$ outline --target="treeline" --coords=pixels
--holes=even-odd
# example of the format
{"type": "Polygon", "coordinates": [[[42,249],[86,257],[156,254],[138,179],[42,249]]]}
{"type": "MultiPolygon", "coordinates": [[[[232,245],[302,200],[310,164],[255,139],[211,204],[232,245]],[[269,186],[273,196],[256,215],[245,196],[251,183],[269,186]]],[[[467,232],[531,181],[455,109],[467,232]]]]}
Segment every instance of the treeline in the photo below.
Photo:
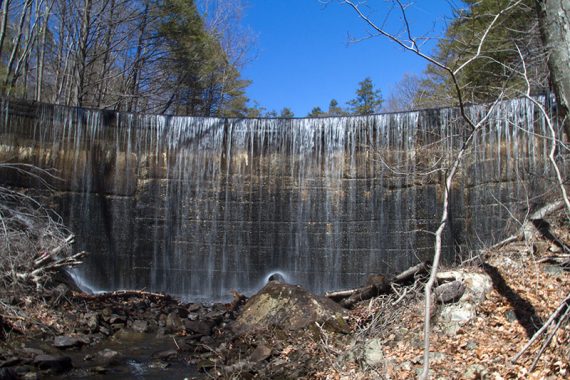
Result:
{"type": "MultiPolygon", "coordinates": [[[[542,42],[541,33],[536,5],[536,0],[523,0],[515,2],[511,0],[463,0],[461,8],[454,9],[454,17],[448,26],[444,36],[439,41],[432,56],[438,62],[454,71],[463,66],[456,76],[462,95],[463,102],[476,104],[490,102],[498,98],[508,98],[519,97],[526,90],[528,78],[532,94],[543,94],[550,90],[549,70],[547,62],[548,56],[542,42]],[[495,17],[500,14],[492,28],[488,29],[495,17]]],[[[314,107],[308,115],[314,117],[404,111],[417,109],[446,107],[459,105],[455,85],[446,71],[434,64],[430,64],[422,74],[405,74],[392,90],[390,96],[384,101],[379,90],[375,90],[369,77],[359,83],[355,98],[347,103],[346,107],[337,110],[338,104],[334,101],[333,111],[314,107]]]]}
{"type": "MultiPolygon", "coordinates": [[[[463,101],[467,103],[480,103],[489,102],[500,97],[509,98],[521,96],[522,91],[526,89],[528,78],[533,95],[544,93],[549,90],[549,75],[546,52],[542,42],[536,0],[523,0],[516,3],[510,0],[464,0],[462,8],[457,9],[444,37],[439,42],[433,56],[439,62],[455,71],[469,60],[469,64],[464,66],[456,75],[463,95],[463,101]],[[495,17],[500,14],[492,28],[488,29],[495,17]]],[[[392,111],[453,106],[458,104],[455,87],[448,74],[434,64],[430,64],[422,75],[405,74],[387,100],[385,110],[392,111]]]]}
{"type": "Polygon", "coordinates": [[[3,95],[66,105],[110,109],[121,111],[210,116],[244,116],[248,113],[247,100],[244,91],[249,82],[241,79],[239,70],[246,55],[247,41],[239,29],[240,1],[233,0],[150,0],[0,0],[1,11],[0,26],[0,91],[3,95]]]}
{"type": "Polygon", "coordinates": [[[329,103],[328,108],[324,110],[318,106],[312,108],[306,117],[329,117],[355,115],[369,115],[381,112],[384,100],[380,89],[375,88],[371,78],[367,77],[359,83],[355,93],[355,97],[347,102],[345,107],[341,107],[336,99],[332,99],[329,103]]]}

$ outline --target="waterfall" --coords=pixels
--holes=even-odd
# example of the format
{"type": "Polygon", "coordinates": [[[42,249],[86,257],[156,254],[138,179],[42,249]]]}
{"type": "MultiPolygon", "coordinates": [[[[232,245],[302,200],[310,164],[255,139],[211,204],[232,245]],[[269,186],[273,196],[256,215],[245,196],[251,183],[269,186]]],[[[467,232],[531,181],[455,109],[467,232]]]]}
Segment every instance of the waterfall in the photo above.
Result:
{"type": "MultiPolygon", "coordinates": [[[[86,286],[96,290],[135,289],[163,291],[188,299],[220,300],[228,297],[232,289],[251,294],[274,273],[316,292],[359,286],[370,273],[394,273],[433,255],[433,237],[440,215],[444,171],[468,132],[456,108],[363,116],[293,119],[230,119],[127,114],[2,99],[0,121],[0,161],[17,161],[55,169],[62,180],[51,182],[56,191],[46,195],[77,238],[77,249],[91,253],[76,273],[86,286]]],[[[527,209],[527,199],[544,199],[551,173],[548,167],[544,118],[527,99],[516,99],[499,103],[474,139],[451,193],[451,216],[443,250],[448,260],[463,252],[500,239],[505,233],[505,221],[527,209]]],[[[39,182],[0,170],[0,183],[42,190],[39,182]]],[[[467,113],[476,122],[483,119],[490,106],[470,106],[467,113]]]]}

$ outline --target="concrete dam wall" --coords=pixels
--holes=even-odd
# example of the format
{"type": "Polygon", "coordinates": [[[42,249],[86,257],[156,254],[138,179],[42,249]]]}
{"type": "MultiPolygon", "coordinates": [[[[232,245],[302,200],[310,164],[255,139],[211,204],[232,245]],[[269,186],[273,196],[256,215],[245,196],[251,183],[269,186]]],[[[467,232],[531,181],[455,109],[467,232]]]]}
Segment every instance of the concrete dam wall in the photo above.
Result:
{"type": "MultiPolygon", "coordinates": [[[[91,253],[76,271],[83,285],[94,290],[137,289],[164,291],[189,299],[226,299],[233,288],[246,293],[258,289],[272,273],[279,272],[288,282],[300,284],[316,292],[359,286],[369,273],[394,273],[433,255],[433,234],[441,214],[444,170],[461,145],[467,130],[456,108],[368,116],[307,119],[229,119],[141,115],[3,100],[0,111],[0,162],[27,163],[56,171],[59,180],[45,178],[55,190],[48,193],[41,181],[12,170],[0,170],[0,184],[32,189],[56,210],[76,236],[76,249],[91,253]]],[[[447,260],[503,238],[509,214],[520,215],[531,205],[540,205],[554,187],[547,157],[546,127],[542,116],[529,100],[512,100],[498,104],[474,140],[452,189],[450,222],[445,235],[444,250],[447,260]]],[[[474,120],[480,120],[487,112],[487,106],[470,106],[467,111],[474,120]]]]}

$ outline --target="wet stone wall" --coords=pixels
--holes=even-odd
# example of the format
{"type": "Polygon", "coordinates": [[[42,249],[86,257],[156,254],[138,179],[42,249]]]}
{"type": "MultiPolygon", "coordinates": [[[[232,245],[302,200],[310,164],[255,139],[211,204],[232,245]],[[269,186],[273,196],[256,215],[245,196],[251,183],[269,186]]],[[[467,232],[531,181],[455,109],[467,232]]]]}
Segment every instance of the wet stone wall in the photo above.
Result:
{"type": "MultiPolygon", "coordinates": [[[[441,214],[444,171],[468,132],[455,108],[359,117],[308,119],[228,119],[139,115],[2,100],[0,114],[0,162],[28,163],[58,172],[59,180],[46,179],[55,190],[48,194],[42,182],[12,170],[0,170],[0,184],[35,189],[62,216],[65,223],[76,235],[76,249],[90,252],[85,264],[76,270],[82,285],[93,290],[138,289],[167,292],[189,299],[220,300],[228,297],[232,288],[247,293],[260,288],[271,274],[279,271],[290,283],[297,283],[317,292],[359,286],[369,273],[395,273],[431,256],[433,249],[433,234],[441,214]]],[[[452,190],[450,222],[445,235],[444,250],[447,261],[506,236],[505,223],[511,213],[518,215],[526,211],[528,198],[537,205],[549,197],[552,174],[546,162],[545,126],[540,114],[529,100],[511,100],[498,105],[474,139],[452,190]]],[[[483,106],[472,106],[467,111],[474,121],[482,119],[488,110],[483,106]]]]}

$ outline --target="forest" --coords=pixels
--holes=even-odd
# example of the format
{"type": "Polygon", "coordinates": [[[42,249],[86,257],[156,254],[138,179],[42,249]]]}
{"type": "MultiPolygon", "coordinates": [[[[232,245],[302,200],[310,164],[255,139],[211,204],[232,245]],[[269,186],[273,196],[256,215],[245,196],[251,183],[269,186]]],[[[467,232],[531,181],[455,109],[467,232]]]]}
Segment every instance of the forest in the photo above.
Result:
{"type": "MultiPolygon", "coordinates": [[[[246,98],[245,90],[251,82],[239,74],[248,61],[256,40],[253,34],[239,25],[246,5],[239,1],[215,0],[186,1],[178,0],[84,0],[76,1],[54,0],[4,0],[0,22],[0,91],[7,96],[57,104],[144,113],[231,117],[293,117],[291,110],[284,105],[282,111],[267,110],[255,100],[246,98]]],[[[528,0],[520,3],[490,31],[480,53],[483,58],[472,63],[459,77],[460,85],[467,90],[465,101],[475,103],[490,101],[500,93],[515,98],[524,83],[511,72],[521,66],[519,51],[526,66],[533,94],[545,94],[549,88],[547,65],[534,1],[528,0]],[[514,42],[519,50],[511,49],[514,42]]],[[[314,117],[365,114],[457,105],[450,82],[441,69],[431,63],[422,74],[405,74],[385,102],[381,90],[374,87],[370,78],[364,78],[355,89],[355,97],[342,107],[332,96],[328,107],[315,106],[307,116],[314,117]]],[[[466,7],[458,8],[445,36],[439,40],[433,57],[451,67],[458,67],[476,51],[490,15],[504,7],[507,1],[466,1],[466,7]]]]}

